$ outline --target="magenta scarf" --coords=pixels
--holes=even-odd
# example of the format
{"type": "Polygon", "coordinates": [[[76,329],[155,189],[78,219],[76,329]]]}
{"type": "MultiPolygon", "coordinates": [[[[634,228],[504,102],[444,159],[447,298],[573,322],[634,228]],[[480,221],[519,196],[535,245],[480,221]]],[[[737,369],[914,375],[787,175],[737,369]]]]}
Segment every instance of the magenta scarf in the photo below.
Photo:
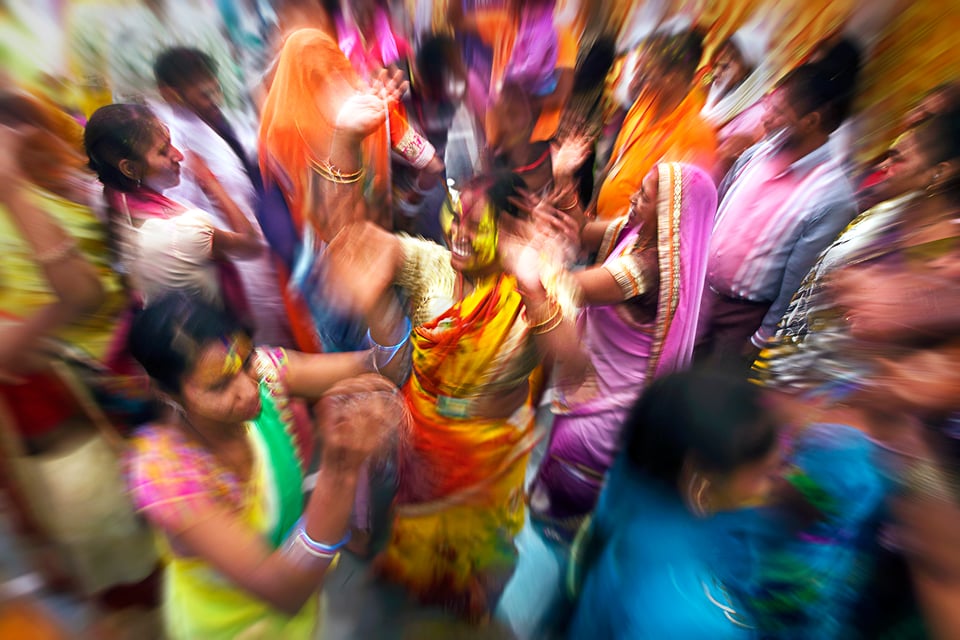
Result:
{"type": "Polygon", "coordinates": [[[519,27],[509,61],[506,66],[504,80],[528,89],[533,95],[549,95],[556,87],[555,70],[558,54],[558,37],[554,23],[552,3],[545,6],[523,7],[519,27]]]}
{"type": "Polygon", "coordinates": [[[399,50],[387,12],[382,8],[377,8],[375,12],[374,21],[375,36],[378,48],[379,60],[375,59],[376,55],[372,55],[367,52],[363,44],[363,37],[358,28],[352,23],[348,24],[342,13],[336,17],[335,21],[340,49],[358,74],[368,78],[382,67],[397,63],[400,59],[399,50]]]}
{"type": "MultiPolygon", "coordinates": [[[[104,186],[104,197],[110,209],[127,217],[130,224],[135,219],[170,218],[186,211],[187,207],[147,187],[139,186],[134,191],[126,192],[104,186]]],[[[217,267],[220,292],[225,308],[253,332],[255,327],[250,305],[237,267],[231,260],[224,258],[214,258],[217,267]]]]}

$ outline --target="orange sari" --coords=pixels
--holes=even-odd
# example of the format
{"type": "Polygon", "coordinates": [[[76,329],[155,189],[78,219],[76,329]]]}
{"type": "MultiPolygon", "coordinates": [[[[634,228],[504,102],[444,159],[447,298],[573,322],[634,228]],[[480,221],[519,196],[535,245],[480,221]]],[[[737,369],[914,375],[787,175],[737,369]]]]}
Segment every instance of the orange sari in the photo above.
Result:
{"type": "Polygon", "coordinates": [[[657,164],[664,161],[679,161],[695,165],[709,172],[713,168],[716,152],[716,132],[700,115],[704,102],[704,95],[695,88],[674,111],[659,120],[655,120],[656,91],[649,91],[641,95],[628,112],[614,146],[606,177],[599,191],[596,207],[597,218],[612,219],[624,215],[629,206],[629,199],[639,189],[644,177],[657,164]]]}

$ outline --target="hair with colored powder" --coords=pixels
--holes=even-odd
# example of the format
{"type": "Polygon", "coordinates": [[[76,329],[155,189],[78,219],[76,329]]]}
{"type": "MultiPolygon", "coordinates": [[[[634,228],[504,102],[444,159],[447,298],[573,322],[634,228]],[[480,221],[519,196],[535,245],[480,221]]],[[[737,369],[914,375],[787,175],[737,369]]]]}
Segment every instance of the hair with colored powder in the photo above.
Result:
{"type": "Polygon", "coordinates": [[[239,333],[250,335],[241,322],[228,313],[201,300],[179,292],[173,292],[160,297],[135,317],[128,336],[127,345],[130,352],[161,390],[168,393],[180,393],[183,378],[192,371],[202,350],[210,344],[239,333]]]}
{"type": "Polygon", "coordinates": [[[672,494],[678,494],[678,483],[684,463],[692,457],[703,471],[724,474],[761,459],[770,453],[776,442],[777,429],[770,413],[762,401],[762,389],[741,377],[714,370],[693,370],[671,374],[655,380],[646,390],[631,410],[624,424],[624,448],[630,467],[672,494]]]}

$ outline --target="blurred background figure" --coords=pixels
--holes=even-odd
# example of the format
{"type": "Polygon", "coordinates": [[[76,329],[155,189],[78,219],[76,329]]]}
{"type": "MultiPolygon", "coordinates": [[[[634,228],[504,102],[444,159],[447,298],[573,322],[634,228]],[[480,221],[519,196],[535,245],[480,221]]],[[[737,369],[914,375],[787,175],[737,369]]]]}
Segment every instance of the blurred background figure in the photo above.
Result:
{"type": "Polygon", "coordinates": [[[743,549],[736,536],[751,513],[743,508],[768,494],[780,464],[777,419],[765,406],[759,389],[730,375],[686,371],[655,380],[633,407],[624,424],[623,445],[589,527],[577,544],[572,575],[578,592],[569,637],[692,637],[751,638],[753,621],[728,591],[743,549]]]}
{"type": "MultiPolygon", "coordinates": [[[[5,182],[1,193],[3,230],[0,299],[3,322],[0,341],[0,433],[2,437],[3,490],[13,507],[15,530],[30,541],[25,551],[47,583],[91,600],[98,609],[110,609],[120,586],[148,580],[157,563],[151,540],[135,517],[121,484],[117,445],[118,432],[128,426],[121,421],[147,418],[146,390],[117,347],[122,337],[120,320],[127,303],[119,276],[112,270],[106,230],[98,216],[97,190],[82,154],[82,128],[68,115],[41,98],[9,88],[0,96],[5,182]]],[[[145,583],[137,601],[150,607],[155,583],[145,583]]]]}
{"type": "MultiPolygon", "coordinates": [[[[153,109],[168,127],[171,144],[182,151],[199,157],[220,183],[260,237],[261,256],[238,262],[237,267],[247,300],[256,300],[250,311],[255,327],[255,343],[289,347],[294,342],[286,317],[286,310],[279,292],[279,278],[274,267],[274,260],[262,235],[257,216],[285,215],[286,211],[275,212],[264,206],[264,189],[256,152],[255,131],[242,129],[243,120],[231,120],[221,106],[222,94],[214,60],[197,49],[176,48],[163,51],[154,63],[156,82],[163,102],[152,105],[153,109]]],[[[180,184],[168,191],[170,197],[210,212],[216,225],[227,228],[231,222],[205,193],[197,176],[188,170],[181,178],[180,184]]]]}

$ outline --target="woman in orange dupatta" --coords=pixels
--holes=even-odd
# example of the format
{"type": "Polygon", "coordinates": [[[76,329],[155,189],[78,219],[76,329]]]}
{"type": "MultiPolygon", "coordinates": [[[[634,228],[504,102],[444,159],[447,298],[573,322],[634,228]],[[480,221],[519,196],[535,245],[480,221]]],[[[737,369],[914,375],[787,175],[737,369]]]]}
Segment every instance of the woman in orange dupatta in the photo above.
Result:
{"type": "Polygon", "coordinates": [[[615,143],[596,202],[596,216],[601,219],[612,219],[623,215],[630,206],[630,197],[638,191],[642,180],[652,168],[664,159],[687,162],[711,171],[716,153],[716,132],[700,115],[706,97],[693,84],[702,53],[701,36],[696,32],[685,32],[674,36],[664,37],[654,36],[648,44],[646,61],[641,64],[631,88],[642,86],[639,96],[629,111],[615,143]]]}
{"type": "MultiPolygon", "coordinates": [[[[329,241],[344,224],[369,219],[389,229],[391,225],[389,168],[391,149],[397,152],[414,167],[430,174],[440,174],[442,164],[432,145],[409,126],[394,101],[384,110],[388,115],[362,143],[362,173],[340,178],[359,181],[363,189],[363,196],[350,211],[339,207],[337,216],[328,215],[320,206],[318,176],[329,172],[330,155],[337,131],[337,117],[344,102],[366,86],[332,37],[319,29],[306,28],[291,33],[284,43],[263,109],[260,132],[260,161],[266,187],[277,185],[283,193],[298,243],[303,241],[308,220],[321,241],[329,241]]],[[[306,351],[318,351],[320,347],[315,328],[302,301],[285,294],[291,323],[299,347],[306,351]]],[[[278,221],[262,221],[266,229],[278,221]]]]}
{"type": "Polygon", "coordinates": [[[411,349],[412,375],[402,390],[414,424],[413,435],[399,453],[399,486],[390,541],[376,564],[383,575],[409,589],[421,602],[440,605],[474,622],[488,616],[515,564],[514,539],[524,521],[523,481],[529,453],[534,444],[534,413],[529,378],[544,354],[552,354],[558,367],[574,365],[579,356],[571,306],[542,286],[536,261],[521,269],[517,256],[536,256],[510,239],[525,228],[512,201],[523,181],[512,173],[477,178],[446,204],[441,220],[451,251],[421,239],[390,235],[369,225],[351,230],[331,243],[329,278],[342,296],[349,296],[370,320],[374,350],[391,360],[411,349]],[[390,285],[400,286],[409,302],[408,323],[397,306],[390,285]]]}

